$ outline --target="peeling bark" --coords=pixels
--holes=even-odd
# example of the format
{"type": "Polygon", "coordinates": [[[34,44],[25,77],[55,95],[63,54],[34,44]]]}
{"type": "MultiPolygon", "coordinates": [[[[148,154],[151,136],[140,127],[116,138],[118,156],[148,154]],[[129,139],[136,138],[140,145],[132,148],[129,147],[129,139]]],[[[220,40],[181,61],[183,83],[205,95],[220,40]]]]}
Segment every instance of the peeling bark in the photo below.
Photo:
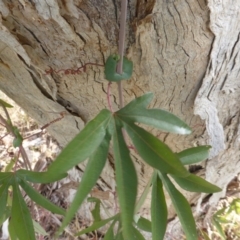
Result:
{"type": "MultiPolygon", "coordinates": [[[[231,1],[197,0],[177,1],[131,0],[128,7],[127,55],[134,63],[134,73],[132,79],[123,83],[125,103],[149,91],[156,95],[152,106],[169,110],[187,122],[193,128],[193,134],[187,137],[151,131],[156,134],[176,152],[188,147],[205,144],[212,144],[211,157],[203,165],[207,180],[225,189],[230,180],[237,174],[239,165],[239,90],[238,75],[240,70],[239,59],[239,13],[240,3],[231,1]]],[[[61,146],[65,146],[83,127],[85,123],[95,116],[100,109],[107,107],[106,91],[108,83],[104,80],[103,67],[89,64],[80,74],[67,74],[69,69],[77,69],[88,63],[95,63],[103,65],[109,55],[117,51],[119,8],[119,1],[75,0],[11,1],[3,0],[0,4],[1,19],[0,26],[0,88],[28,112],[27,113],[43,125],[58,117],[57,112],[67,111],[68,115],[64,119],[49,127],[49,131],[57,140],[61,146]]],[[[111,159],[103,175],[104,182],[100,184],[103,190],[114,189],[114,170],[111,159]]],[[[140,177],[140,192],[146,184],[151,173],[151,169],[136,158],[136,166],[140,177]]],[[[200,210],[203,196],[186,193],[190,202],[198,205],[200,210]]],[[[117,94],[117,87],[114,85],[112,99],[114,109],[118,109],[117,94]]],[[[216,203],[226,192],[215,194],[209,199],[211,204],[216,203]]],[[[148,201],[143,211],[145,216],[149,217],[148,201]]],[[[169,218],[175,215],[169,203],[169,218]]]]}

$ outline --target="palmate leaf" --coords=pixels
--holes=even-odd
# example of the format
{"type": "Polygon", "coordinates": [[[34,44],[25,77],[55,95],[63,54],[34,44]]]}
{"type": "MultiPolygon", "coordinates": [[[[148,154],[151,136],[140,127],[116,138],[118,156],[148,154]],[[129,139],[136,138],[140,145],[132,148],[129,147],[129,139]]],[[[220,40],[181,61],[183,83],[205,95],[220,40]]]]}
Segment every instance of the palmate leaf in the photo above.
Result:
{"type": "Polygon", "coordinates": [[[24,181],[20,181],[20,184],[23,189],[30,198],[36,203],[46,209],[54,213],[62,215],[65,215],[65,210],[57,206],[51,202],[46,198],[39,193],[32,187],[26,182],[24,181]]]}
{"type": "Polygon", "coordinates": [[[187,149],[182,151],[178,153],[177,154],[179,158],[182,163],[182,164],[187,165],[197,163],[206,160],[208,157],[211,146],[207,145],[203,146],[200,146],[187,149]]]}
{"type": "Polygon", "coordinates": [[[129,154],[129,150],[126,144],[122,133],[122,129],[116,125],[115,131],[113,137],[113,149],[115,164],[117,191],[119,202],[121,214],[121,220],[122,228],[124,239],[129,239],[134,240],[133,227],[132,222],[133,224],[134,211],[136,199],[137,191],[137,177],[135,168],[129,154]]]}
{"type": "Polygon", "coordinates": [[[64,229],[71,220],[76,213],[80,206],[81,205],[96,183],[105,165],[107,158],[110,140],[111,140],[111,136],[107,134],[100,145],[98,147],[92,154],[89,159],[86,168],[82,177],[80,185],[78,187],[77,191],[69,209],[67,210],[66,215],[62,222],[62,224],[57,233],[59,235],[64,229]]]}
{"type": "Polygon", "coordinates": [[[180,119],[171,113],[164,110],[158,109],[146,109],[146,103],[149,103],[149,99],[150,101],[154,95],[146,94],[134,100],[127,105],[116,113],[117,116],[124,121],[133,123],[135,122],[142,123],[147,125],[152,126],[161,130],[173,133],[182,134],[190,134],[191,130],[189,126],[184,122],[180,119]]]}
{"type": "Polygon", "coordinates": [[[85,160],[95,151],[102,141],[106,133],[106,129],[108,124],[111,119],[111,111],[104,109],[91,121],[87,125],[63,150],[56,159],[49,167],[47,172],[53,174],[57,175],[60,173],[64,173],[71,169],[71,168],[85,160]]]}
{"type": "Polygon", "coordinates": [[[195,221],[192,214],[190,205],[189,204],[185,197],[178,191],[174,185],[170,180],[166,174],[161,174],[159,171],[159,175],[162,181],[164,186],[169,194],[175,209],[187,238],[187,239],[192,240],[198,240],[198,235],[197,233],[195,221]]]}
{"type": "Polygon", "coordinates": [[[33,240],[35,239],[35,235],[32,221],[30,213],[28,208],[23,198],[21,193],[17,182],[12,183],[13,191],[13,196],[12,205],[11,218],[10,222],[12,225],[19,240],[33,240]]]}
{"type": "Polygon", "coordinates": [[[180,187],[188,191],[194,192],[213,193],[221,191],[221,188],[217,187],[217,186],[210,183],[202,178],[197,176],[193,174],[191,174],[185,178],[180,178],[173,175],[172,176],[176,182],[177,182],[180,187]]]}
{"type": "Polygon", "coordinates": [[[0,184],[5,184],[3,183],[9,182],[9,180],[13,177],[13,173],[11,172],[0,172],[0,184]]]}
{"type": "Polygon", "coordinates": [[[189,175],[189,173],[184,167],[178,158],[175,153],[173,153],[169,147],[154,136],[150,133],[143,129],[133,124],[130,124],[123,121],[123,125],[131,139],[139,154],[146,163],[162,172],[169,173],[176,175],[180,177],[185,177],[189,175]]]}
{"type": "Polygon", "coordinates": [[[114,114],[121,116],[122,115],[131,115],[132,112],[136,110],[134,109],[140,109],[147,108],[148,104],[149,105],[153,98],[153,93],[149,92],[133,100],[124,107],[122,108],[114,114]]]}
{"type": "Polygon", "coordinates": [[[168,214],[166,202],[161,181],[156,172],[154,180],[153,181],[152,189],[151,208],[151,218],[152,222],[151,226],[152,230],[152,240],[156,240],[163,239],[166,231],[167,223],[167,214],[168,214]]]}

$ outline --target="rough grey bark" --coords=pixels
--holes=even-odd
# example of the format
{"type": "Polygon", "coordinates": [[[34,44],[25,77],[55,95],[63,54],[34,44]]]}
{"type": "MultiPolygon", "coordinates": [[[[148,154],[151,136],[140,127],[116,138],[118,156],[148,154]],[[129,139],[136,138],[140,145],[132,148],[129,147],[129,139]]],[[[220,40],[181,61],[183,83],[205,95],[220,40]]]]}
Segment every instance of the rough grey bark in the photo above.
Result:
{"type": "MultiPolygon", "coordinates": [[[[175,151],[180,151],[187,147],[205,144],[212,145],[211,156],[203,165],[206,179],[224,189],[221,193],[213,195],[208,202],[215,204],[220,197],[224,195],[227,184],[237,174],[239,166],[239,90],[238,75],[240,70],[239,59],[239,1],[191,0],[180,1],[168,0],[157,1],[129,0],[128,12],[127,55],[134,63],[134,73],[132,79],[123,83],[125,103],[149,91],[156,95],[152,106],[169,110],[187,122],[194,130],[190,136],[181,136],[153,131],[175,151]]],[[[67,74],[66,69],[76,69],[87,63],[103,64],[108,56],[117,51],[119,13],[120,1],[101,0],[36,0],[28,1],[24,0],[12,1],[3,0],[0,4],[1,19],[0,32],[0,88],[21,106],[42,125],[58,117],[58,112],[67,111],[65,118],[49,127],[49,131],[58,141],[61,146],[65,146],[83,127],[85,123],[95,116],[100,109],[107,107],[106,91],[107,83],[104,79],[103,66],[86,65],[86,71],[79,74],[67,74]]],[[[114,180],[114,169],[111,157],[100,182],[103,191],[115,189],[114,180]]],[[[140,191],[146,184],[151,173],[151,169],[136,158],[136,165],[140,178],[140,191]]],[[[202,195],[186,193],[190,202],[198,206],[198,212],[201,211],[202,195]]],[[[118,109],[117,86],[112,86],[113,95],[112,99],[114,109],[118,109]]],[[[175,216],[169,201],[169,217],[175,216]]],[[[144,213],[149,218],[148,204],[146,202],[144,213]]]]}

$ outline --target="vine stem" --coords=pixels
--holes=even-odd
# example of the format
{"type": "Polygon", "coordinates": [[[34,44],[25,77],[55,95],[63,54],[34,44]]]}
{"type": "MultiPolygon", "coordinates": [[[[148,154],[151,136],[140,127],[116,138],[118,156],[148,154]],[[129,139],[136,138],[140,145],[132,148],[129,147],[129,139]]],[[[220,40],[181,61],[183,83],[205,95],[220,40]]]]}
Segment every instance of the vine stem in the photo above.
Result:
{"type": "MultiPolygon", "coordinates": [[[[117,73],[122,74],[123,68],[123,59],[125,47],[125,37],[126,27],[127,9],[127,5],[128,1],[126,0],[122,0],[121,3],[121,13],[120,22],[119,41],[118,50],[120,57],[120,59],[117,66],[117,73]]],[[[123,108],[124,104],[123,93],[122,86],[122,82],[121,80],[118,84],[119,100],[120,108],[123,108]]]]}
{"type": "Polygon", "coordinates": [[[107,99],[109,108],[112,113],[113,113],[113,111],[110,98],[111,94],[110,92],[111,82],[108,83],[107,94],[107,99]]]}

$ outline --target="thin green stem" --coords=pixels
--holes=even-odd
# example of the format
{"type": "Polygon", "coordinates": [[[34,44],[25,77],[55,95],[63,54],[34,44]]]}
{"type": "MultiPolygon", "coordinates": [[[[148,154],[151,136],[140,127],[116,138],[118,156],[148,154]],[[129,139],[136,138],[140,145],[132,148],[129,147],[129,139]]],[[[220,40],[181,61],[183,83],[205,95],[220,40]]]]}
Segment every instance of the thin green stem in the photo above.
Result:
{"type": "MultiPolygon", "coordinates": [[[[118,50],[120,57],[120,59],[117,66],[117,73],[122,74],[123,68],[123,59],[125,48],[125,38],[126,26],[127,8],[127,0],[122,0],[121,3],[121,13],[120,22],[119,41],[118,50]]],[[[118,84],[119,100],[120,108],[123,108],[124,104],[123,93],[122,86],[122,82],[121,80],[118,84]]]]}

